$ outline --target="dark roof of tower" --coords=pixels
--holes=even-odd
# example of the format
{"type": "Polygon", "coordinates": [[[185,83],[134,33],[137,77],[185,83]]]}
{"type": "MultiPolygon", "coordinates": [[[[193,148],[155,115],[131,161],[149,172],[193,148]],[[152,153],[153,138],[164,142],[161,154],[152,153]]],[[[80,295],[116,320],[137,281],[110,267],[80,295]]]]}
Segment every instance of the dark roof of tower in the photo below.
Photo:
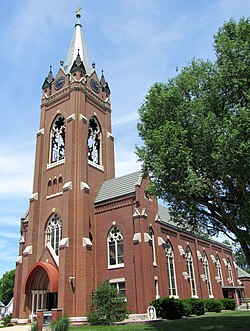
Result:
{"type": "Polygon", "coordinates": [[[137,185],[140,185],[142,177],[142,175],[141,171],[138,171],[133,173],[112,179],[105,181],[102,185],[98,193],[96,198],[95,203],[103,202],[104,201],[134,193],[137,185]]]}

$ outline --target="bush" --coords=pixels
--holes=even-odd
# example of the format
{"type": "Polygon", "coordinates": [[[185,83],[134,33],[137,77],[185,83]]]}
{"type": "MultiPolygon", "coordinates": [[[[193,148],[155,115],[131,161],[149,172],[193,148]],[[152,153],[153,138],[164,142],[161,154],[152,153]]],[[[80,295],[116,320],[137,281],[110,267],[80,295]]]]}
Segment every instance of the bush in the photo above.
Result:
{"type": "Polygon", "coordinates": [[[35,323],[32,323],[30,331],[39,331],[37,322],[33,322],[35,323]]]}
{"type": "Polygon", "coordinates": [[[185,299],[181,300],[181,301],[183,305],[183,316],[184,316],[188,317],[192,315],[192,306],[190,302],[190,299],[185,299]]]}
{"type": "Polygon", "coordinates": [[[59,318],[54,322],[52,323],[51,327],[52,331],[67,331],[69,327],[70,322],[68,317],[64,316],[60,318],[59,318]]]}
{"type": "Polygon", "coordinates": [[[10,315],[6,315],[3,319],[3,325],[6,326],[10,326],[14,325],[11,323],[12,315],[13,314],[8,314],[10,315]]]}
{"type": "Polygon", "coordinates": [[[234,299],[219,299],[219,300],[222,304],[222,309],[225,310],[235,310],[236,306],[236,303],[234,299]]]}
{"type": "Polygon", "coordinates": [[[165,319],[171,319],[169,320],[177,319],[181,318],[183,316],[184,312],[184,308],[182,303],[179,299],[169,298],[160,298],[156,300],[154,300],[150,303],[155,307],[156,311],[157,317],[161,317],[165,319]]]}
{"type": "Polygon", "coordinates": [[[91,302],[91,310],[87,317],[90,324],[95,325],[109,325],[114,322],[118,322],[123,320],[127,317],[128,313],[127,307],[127,303],[124,297],[120,295],[115,287],[106,280],[99,285],[94,292],[91,302]]]}
{"type": "Polygon", "coordinates": [[[223,307],[223,306],[220,300],[216,299],[209,299],[207,300],[203,300],[205,306],[205,310],[208,312],[217,312],[217,313],[221,312],[221,311],[223,307]]]}
{"type": "Polygon", "coordinates": [[[189,299],[184,299],[186,303],[186,305],[189,305],[190,313],[190,315],[195,315],[199,316],[200,315],[204,315],[205,313],[205,308],[203,300],[199,299],[191,298],[189,299]]]}

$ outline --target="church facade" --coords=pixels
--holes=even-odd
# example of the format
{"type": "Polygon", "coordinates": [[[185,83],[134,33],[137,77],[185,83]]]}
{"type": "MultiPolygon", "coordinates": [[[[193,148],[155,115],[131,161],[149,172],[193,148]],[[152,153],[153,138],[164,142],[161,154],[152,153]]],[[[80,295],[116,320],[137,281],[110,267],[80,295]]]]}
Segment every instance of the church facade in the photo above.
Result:
{"type": "Polygon", "coordinates": [[[29,209],[21,220],[21,233],[19,253],[16,263],[16,270],[13,317],[19,322],[25,322],[34,317],[39,309],[50,310],[60,308],[63,314],[80,321],[86,318],[92,293],[100,281],[108,279],[127,300],[129,309],[134,313],[145,313],[152,299],[168,296],[179,298],[216,298],[231,297],[239,300],[242,287],[238,279],[230,248],[225,245],[198,235],[192,234],[176,226],[171,220],[167,208],[159,205],[157,199],[150,196],[147,190],[148,181],[139,171],[115,179],[114,144],[114,137],[112,133],[110,90],[103,73],[99,79],[94,67],[89,63],[80,20],[81,14],[77,12],[77,18],[67,61],[61,62],[58,74],[54,77],[51,69],[42,86],[42,94],[40,126],[37,136],[33,191],[30,200],[29,209]]]}

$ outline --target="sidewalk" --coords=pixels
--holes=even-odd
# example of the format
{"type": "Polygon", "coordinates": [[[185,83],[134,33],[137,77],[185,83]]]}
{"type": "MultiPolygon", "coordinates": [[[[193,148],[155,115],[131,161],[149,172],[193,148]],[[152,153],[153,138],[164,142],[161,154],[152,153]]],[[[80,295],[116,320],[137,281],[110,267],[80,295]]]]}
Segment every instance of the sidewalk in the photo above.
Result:
{"type": "Polygon", "coordinates": [[[31,324],[19,325],[21,324],[13,326],[5,327],[0,329],[2,331],[30,331],[31,327],[31,324]]]}

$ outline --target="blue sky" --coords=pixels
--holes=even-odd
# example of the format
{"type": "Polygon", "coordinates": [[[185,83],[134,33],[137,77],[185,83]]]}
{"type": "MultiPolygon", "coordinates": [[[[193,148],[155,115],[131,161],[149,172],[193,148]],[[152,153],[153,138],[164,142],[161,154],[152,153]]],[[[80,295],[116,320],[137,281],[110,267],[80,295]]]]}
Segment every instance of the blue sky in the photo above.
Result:
{"type": "Polygon", "coordinates": [[[96,70],[100,77],[102,67],[112,92],[112,104],[113,132],[115,137],[116,169],[117,176],[139,169],[134,152],[136,144],[140,144],[136,128],[138,116],[137,111],[151,85],[157,81],[165,82],[176,74],[176,67],[180,68],[184,66],[193,58],[214,59],[213,43],[213,35],[223,23],[233,17],[237,20],[241,17],[250,15],[250,0],[244,0],[93,0],[11,0],[0,0],[0,56],[1,72],[0,105],[0,224],[0,277],[5,271],[13,269],[18,255],[19,219],[27,210],[32,188],[36,133],[39,127],[41,86],[52,64],[55,76],[59,67],[59,61],[66,59],[75,23],[75,9],[83,6],[82,23],[90,61],[96,62],[96,70]]]}

